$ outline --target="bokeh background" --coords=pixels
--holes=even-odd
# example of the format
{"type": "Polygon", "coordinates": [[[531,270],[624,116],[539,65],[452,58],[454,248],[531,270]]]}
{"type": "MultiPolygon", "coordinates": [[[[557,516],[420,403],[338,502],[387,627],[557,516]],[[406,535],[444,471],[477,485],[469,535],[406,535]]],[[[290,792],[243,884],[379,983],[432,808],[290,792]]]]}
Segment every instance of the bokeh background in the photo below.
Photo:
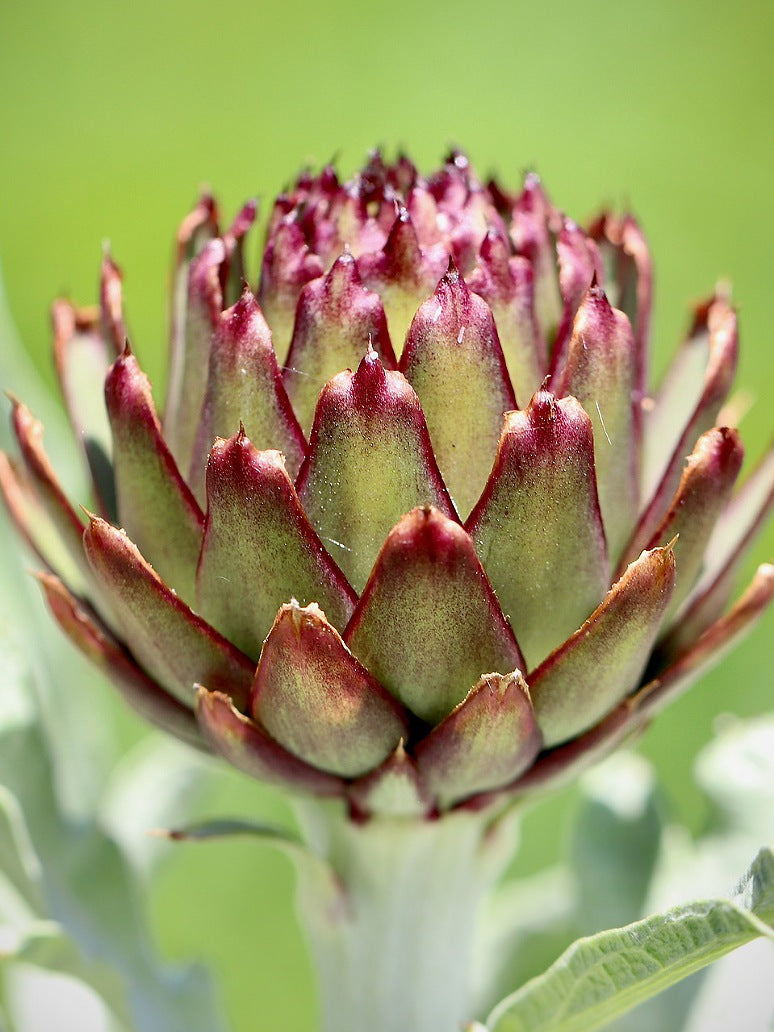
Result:
{"type": "MultiPolygon", "coordinates": [[[[773,429],[774,362],[772,300],[774,220],[774,79],[769,68],[774,6],[761,1],[708,5],[702,0],[620,0],[550,3],[395,0],[388,5],[296,0],[289,4],[140,0],[126,5],[88,0],[0,0],[0,260],[14,322],[46,385],[53,388],[48,319],[51,297],[64,293],[83,303],[94,300],[103,240],[124,269],[126,304],[134,347],[162,397],[168,276],[175,228],[204,183],[215,189],[227,216],[248,196],[261,197],[264,209],[297,169],[334,159],[349,173],[372,146],[403,147],[428,171],[452,143],[464,146],[479,169],[515,184],[526,168],[537,168],[557,204],[581,221],[603,205],[631,206],[645,226],[656,260],[655,367],[658,372],[686,326],[689,303],[708,293],[719,276],[730,278],[741,313],[743,349],[737,384],[755,403],[741,425],[751,460],[761,454],[773,429]]],[[[234,1032],[311,1032],[315,993],[292,908],[292,876],[285,861],[256,845],[238,842],[172,848],[149,903],[162,950],[168,957],[199,958],[215,971],[234,1032]]],[[[774,623],[770,617],[742,650],[732,655],[647,733],[639,748],[657,763],[666,796],[678,817],[697,830],[705,818],[690,777],[693,758],[721,713],[752,714],[774,706],[771,639],[774,623]]],[[[560,857],[573,799],[569,790],[529,815],[517,871],[534,870],[560,857]]],[[[203,810],[282,819],[281,802],[263,787],[223,773],[203,810]]],[[[129,745],[143,730],[99,687],[104,731],[129,745]]],[[[759,562],[774,554],[771,530],[753,556],[759,562]]],[[[249,254],[256,272],[258,243],[249,254]]]]}

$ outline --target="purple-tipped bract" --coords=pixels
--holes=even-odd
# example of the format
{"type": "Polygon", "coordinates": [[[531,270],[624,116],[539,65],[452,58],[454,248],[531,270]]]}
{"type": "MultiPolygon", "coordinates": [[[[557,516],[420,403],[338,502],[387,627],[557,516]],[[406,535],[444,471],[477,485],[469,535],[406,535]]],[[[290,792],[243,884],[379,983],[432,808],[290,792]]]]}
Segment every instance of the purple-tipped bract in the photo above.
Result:
{"type": "Polygon", "coordinates": [[[762,566],[749,590],[729,609],[733,575],[774,503],[774,461],[770,455],[735,493],[743,449],[736,429],[717,425],[737,361],[737,317],[723,293],[701,305],[673,364],[656,388],[647,379],[653,271],[643,234],[633,217],[604,213],[586,231],[558,211],[532,173],[516,194],[479,180],[467,159],[456,151],[438,172],[424,178],[405,157],[389,165],[378,154],[348,183],[330,169],[301,175],[270,212],[259,281],[251,286],[243,251],[257,208],[250,202],[222,232],[214,199],[205,195],[179,230],[173,279],[169,387],[161,407],[126,339],[120,270],[108,256],[103,261],[99,309],[91,312],[59,300],[54,307],[55,360],[68,412],[94,484],[88,519],[67,499],[43,450],[41,426],[19,401],[11,413],[20,459],[0,455],[0,485],[12,518],[46,567],[40,585],[60,626],[145,718],[200,748],[214,750],[248,773],[294,790],[347,799],[353,815],[429,816],[549,785],[609,751],[689,683],[758,619],[774,593],[774,567],[762,566]]]}

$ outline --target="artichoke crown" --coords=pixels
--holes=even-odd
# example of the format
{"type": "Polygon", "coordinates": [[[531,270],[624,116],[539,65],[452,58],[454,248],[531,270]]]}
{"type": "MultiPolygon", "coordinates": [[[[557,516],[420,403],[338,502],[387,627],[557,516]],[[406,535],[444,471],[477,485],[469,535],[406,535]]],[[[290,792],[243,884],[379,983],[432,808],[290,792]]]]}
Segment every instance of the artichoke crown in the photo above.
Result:
{"type": "Polygon", "coordinates": [[[559,212],[532,173],[517,194],[478,179],[464,155],[454,151],[440,170],[424,178],[405,157],[389,165],[377,153],[354,179],[342,184],[333,168],[301,175],[270,211],[258,285],[251,289],[242,252],[257,206],[249,203],[223,232],[214,199],[204,195],[179,230],[171,300],[170,367],[163,417],[126,338],[120,271],[109,256],[103,260],[99,308],[87,311],[62,300],[54,305],[55,359],[67,407],[94,482],[94,515],[84,521],[66,497],[42,448],[42,427],[19,401],[12,413],[21,459],[1,456],[0,484],[12,516],[47,568],[40,581],[57,622],[146,718],[193,744],[216,751],[250,774],[297,790],[347,798],[353,814],[425,815],[476,805],[565,777],[639,727],[757,619],[774,592],[774,569],[765,565],[730,610],[733,574],[772,505],[774,461],[769,455],[733,494],[743,457],[739,436],[722,415],[737,361],[737,316],[722,290],[697,307],[690,329],[657,391],[647,378],[652,271],[645,239],[634,217],[605,213],[585,230],[559,212]]]}

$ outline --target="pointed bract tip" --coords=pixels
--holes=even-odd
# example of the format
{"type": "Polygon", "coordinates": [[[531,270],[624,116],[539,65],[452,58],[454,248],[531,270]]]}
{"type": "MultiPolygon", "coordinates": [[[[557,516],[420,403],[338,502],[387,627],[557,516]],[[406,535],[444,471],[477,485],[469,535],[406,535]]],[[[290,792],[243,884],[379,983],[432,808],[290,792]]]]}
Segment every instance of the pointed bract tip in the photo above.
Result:
{"type": "Polygon", "coordinates": [[[609,315],[613,310],[606,292],[599,281],[596,268],[594,269],[591,282],[583,296],[576,317],[576,321],[580,318],[585,308],[589,306],[594,306],[603,309],[604,315],[609,315]]]}
{"type": "Polygon", "coordinates": [[[230,239],[232,243],[241,240],[247,233],[253,224],[256,218],[258,209],[258,200],[254,198],[247,201],[237,213],[234,218],[225,236],[230,239]]]}
{"type": "Polygon", "coordinates": [[[334,262],[328,274],[330,276],[334,268],[351,270],[352,268],[356,269],[356,262],[349,243],[345,242],[341,253],[334,262]]]}
{"type": "Polygon", "coordinates": [[[156,838],[171,841],[182,841],[185,837],[185,833],[179,830],[164,828],[152,828],[146,830],[145,835],[151,838],[156,838]]]}
{"type": "Polygon", "coordinates": [[[732,284],[730,279],[724,277],[719,280],[718,281],[715,288],[715,299],[724,303],[730,305],[732,301],[732,284]]]}
{"type": "Polygon", "coordinates": [[[530,401],[527,410],[534,420],[543,423],[553,420],[555,418],[558,401],[556,397],[550,390],[545,387],[541,387],[533,396],[530,401]]]}
{"type": "Polygon", "coordinates": [[[79,504],[80,509],[89,521],[89,527],[94,526],[95,524],[104,522],[99,516],[91,511],[83,505],[79,504]]]}
{"type": "Polygon", "coordinates": [[[454,144],[450,144],[444,162],[447,165],[452,165],[458,169],[463,170],[467,170],[470,164],[469,159],[463,150],[458,146],[454,144]]]}
{"type": "Polygon", "coordinates": [[[353,384],[358,385],[371,383],[385,378],[386,374],[380,358],[373,346],[369,337],[367,350],[360,362],[353,378],[353,384]]]}
{"type": "Polygon", "coordinates": [[[289,618],[292,627],[299,640],[303,627],[308,624],[328,623],[325,613],[315,601],[303,607],[294,596],[290,602],[282,605],[274,622],[274,627],[278,626],[285,618],[289,618]]]}
{"type": "Polygon", "coordinates": [[[616,579],[614,586],[633,573],[643,563],[647,564],[650,560],[660,560],[666,569],[674,568],[676,564],[674,549],[680,535],[676,534],[671,540],[664,545],[657,545],[642,550],[637,557],[631,560],[616,579]]]}
{"type": "Polygon", "coordinates": [[[120,266],[113,259],[109,240],[105,239],[102,243],[102,252],[101,271],[102,275],[111,274],[116,276],[121,280],[123,276],[120,266]]]}
{"type": "Polygon", "coordinates": [[[506,675],[501,675],[495,671],[482,675],[479,685],[473,687],[466,698],[470,698],[480,687],[488,692],[498,705],[502,705],[513,690],[519,691],[529,699],[529,692],[528,687],[520,671],[516,670],[506,675]]]}

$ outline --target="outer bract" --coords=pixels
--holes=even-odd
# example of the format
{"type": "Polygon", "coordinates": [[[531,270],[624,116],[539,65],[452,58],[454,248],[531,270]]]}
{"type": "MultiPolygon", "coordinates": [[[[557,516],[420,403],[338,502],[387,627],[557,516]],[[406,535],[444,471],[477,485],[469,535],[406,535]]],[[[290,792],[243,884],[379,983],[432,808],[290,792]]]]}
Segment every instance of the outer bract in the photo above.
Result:
{"type": "Polygon", "coordinates": [[[204,196],[179,231],[173,286],[169,388],[160,418],[148,382],[125,338],[120,271],[109,257],[103,262],[100,307],[92,312],[61,301],[54,306],[55,358],[68,410],[93,478],[95,515],[85,522],[63,492],[43,450],[41,426],[20,402],[12,406],[21,459],[2,457],[0,484],[14,520],[48,569],[40,581],[59,625],[146,718],[193,744],[216,751],[249,774],[301,792],[346,799],[350,815],[430,817],[453,809],[473,810],[564,778],[641,726],[756,621],[774,593],[774,568],[765,565],[730,610],[733,573],[773,504],[774,462],[770,455],[734,494],[743,451],[736,429],[720,426],[737,359],[737,316],[722,292],[700,305],[674,361],[657,390],[647,380],[652,271],[645,240],[634,218],[605,214],[585,231],[556,209],[533,174],[515,195],[478,179],[463,154],[455,153],[427,179],[404,157],[389,166],[377,154],[353,180],[342,184],[333,169],[302,175],[271,211],[258,286],[249,286],[242,248],[257,209],[248,204],[223,232],[214,200],[204,196]]]}

